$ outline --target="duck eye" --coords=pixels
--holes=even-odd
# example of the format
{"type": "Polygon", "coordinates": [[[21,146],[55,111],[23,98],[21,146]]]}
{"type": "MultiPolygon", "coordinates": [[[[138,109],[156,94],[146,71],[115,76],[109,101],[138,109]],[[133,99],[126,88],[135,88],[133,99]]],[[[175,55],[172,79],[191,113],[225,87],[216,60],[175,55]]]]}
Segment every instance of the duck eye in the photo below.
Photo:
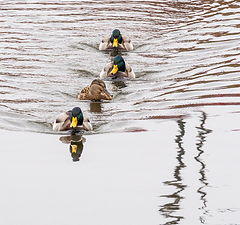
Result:
{"type": "Polygon", "coordinates": [[[104,40],[102,40],[102,43],[104,43],[104,40]]]}

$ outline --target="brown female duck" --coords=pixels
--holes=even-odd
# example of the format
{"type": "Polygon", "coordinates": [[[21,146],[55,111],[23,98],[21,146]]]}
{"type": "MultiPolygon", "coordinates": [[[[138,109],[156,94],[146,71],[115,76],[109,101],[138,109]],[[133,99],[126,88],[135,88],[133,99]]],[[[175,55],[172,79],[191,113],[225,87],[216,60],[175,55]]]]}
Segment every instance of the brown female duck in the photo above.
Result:
{"type": "Polygon", "coordinates": [[[107,100],[112,100],[112,95],[107,91],[106,87],[105,82],[99,79],[94,79],[91,84],[88,86],[82,89],[78,96],[78,99],[83,100],[90,100],[94,101],[107,100]]]}

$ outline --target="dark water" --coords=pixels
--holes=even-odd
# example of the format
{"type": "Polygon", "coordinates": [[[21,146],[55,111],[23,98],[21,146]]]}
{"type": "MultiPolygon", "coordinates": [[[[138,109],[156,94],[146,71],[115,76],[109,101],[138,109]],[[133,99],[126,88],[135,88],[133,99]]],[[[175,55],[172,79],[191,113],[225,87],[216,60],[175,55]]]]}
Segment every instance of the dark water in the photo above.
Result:
{"type": "MultiPolygon", "coordinates": [[[[224,0],[212,1],[208,0],[132,1],[36,1],[8,0],[0,3],[0,130],[28,131],[42,133],[51,132],[51,123],[56,115],[75,106],[79,106],[90,115],[94,128],[94,133],[100,134],[104,133],[136,131],[148,131],[156,137],[160,134],[162,142],[165,135],[167,149],[174,149],[168,152],[174,161],[166,165],[167,177],[163,174],[159,180],[162,184],[157,193],[158,199],[153,210],[159,212],[159,224],[240,224],[239,204],[236,198],[238,185],[236,176],[239,166],[235,160],[240,158],[236,153],[240,128],[239,122],[240,104],[240,65],[239,61],[240,49],[240,0],[224,0]],[[100,71],[112,57],[110,52],[100,52],[97,47],[102,37],[109,35],[114,28],[119,28],[123,33],[131,38],[135,47],[134,51],[122,53],[124,58],[133,67],[137,79],[120,82],[106,81],[109,90],[114,96],[113,102],[99,102],[79,101],[76,97],[79,91],[94,79],[99,77],[100,71]],[[173,123],[175,127],[171,129],[173,123]]],[[[156,145],[153,140],[147,147],[151,148],[156,145]]],[[[164,145],[158,149],[165,149],[164,145]]],[[[88,137],[91,141],[94,137],[88,137]]],[[[130,158],[134,161],[134,155],[130,158]]]]}

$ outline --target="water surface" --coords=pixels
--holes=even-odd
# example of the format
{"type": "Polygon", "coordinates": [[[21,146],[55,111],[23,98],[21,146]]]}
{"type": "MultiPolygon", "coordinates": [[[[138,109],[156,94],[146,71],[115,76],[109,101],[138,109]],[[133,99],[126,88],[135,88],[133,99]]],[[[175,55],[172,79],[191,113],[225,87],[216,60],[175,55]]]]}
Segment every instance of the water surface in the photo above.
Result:
{"type": "Polygon", "coordinates": [[[191,116],[193,111],[209,107],[214,108],[217,114],[225,107],[229,113],[238,111],[239,102],[239,35],[240,1],[234,1],[150,1],[128,1],[124,2],[104,1],[104,3],[97,1],[32,1],[2,1],[0,28],[1,32],[0,45],[1,128],[15,130],[27,130],[39,132],[47,132],[51,130],[50,124],[58,113],[78,105],[89,112],[97,133],[132,130],[136,128],[150,130],[157,129],[159,120],[191,116]],[[110,52],[101,52],[97,49],[102,37],[109,35],[113,28],[118,28],[133,41],[135,48],[133,52],[123,53],[124,58],[133,67],[138,79],[122,83],[107,82],[107,86],[114,96],[114,101],[96,105],[76,99],[78,92],[95,78],[99,76],[101,70],[112,58],[110,52]],[[151,118],[158,120],[151,122],[151,118]]]}
{"type": "Polygon", "coordinates": [[[0,206],[6,211],[3,224],[30,224],[39,217],[39,224],[94,224],[98,221],[105,224],[240,224],[237,175],[239,155],[237,147],[240,128],[238,123],[240,110],[239,72],[240,28],[240,0],[230,0],[212,1],[208,0],[132,1],[36,1],[8,0],[0,2],[0,99],[1,157],[2,171],[9,171],[3,175],[4,185],[1,193],[4,204],[0,206]],[[101,70],[112,58],[111,52],[98,52],[98,45],[102,37],[109,35],[114,28],[118,28],[132,39],[135,49],[131,52],[122,52],[123,57],[133,68],[136,74],[136,79],[119,82],[106,81],[108,89],[114,96],[113,101],[99,102],[80,101],[76,99],[78,92],[98,76],[101,70]],[[72,163],[72,156],[69,151],[69,142],[61,143],[58,136],[44,134],[51,132],[51,124],[57,114],[78,105],[90,115],[94,127],[93,136],[85,135],[86,143],[78,144],[81,149],[80,161],[72,163]],[[18,133],[18,131],[29,131],[32,133],[18,133]],[[11,218],[10,212],[15,212],[15,217],[11,218]],[[32,205],[36,205],[37,212],[32,209],[32,205]],[[78,220],[79,210],[83,218],[78,220]],[[9,143],[16,138],[16,144],[9,143]],[[40,216],[39,211],[43,212],[44,218],[40,216]],[[69,209],[64,206],[73,204],[69,209]]]}

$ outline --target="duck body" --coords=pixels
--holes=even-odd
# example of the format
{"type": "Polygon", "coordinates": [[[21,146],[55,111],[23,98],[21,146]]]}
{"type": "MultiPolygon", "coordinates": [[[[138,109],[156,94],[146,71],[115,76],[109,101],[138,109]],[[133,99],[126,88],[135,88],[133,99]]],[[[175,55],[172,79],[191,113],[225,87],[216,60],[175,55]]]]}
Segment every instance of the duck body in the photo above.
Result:
{"type": "Polygon", "coordinates": [[[113,61],[113,62],[107,64],[102,70],[100,74],[100,78],[102,79],[107,78],[114,78],[112,79],[121,78],[134,78],[136,77],[134,72],[129,64],[125,62],[122,56],[116,56],[113,61]]]}
{"type": "Polygon", "coordinates": [[[88,86],[82,89],[78,96],[78,99],[83,100],[90,100],[94,101],[107,100],[112,100],[112,95],[107,91],[106,87],[105,82],[99,79],[94,79],[91,84],[88,86]]]}
{"type": "Polygon", "coordinates": [[[82,113],[81,109],[78,107],[73,108],[73,109],[63,113],[59,114],[53,124],[53,131],[63,131],[70,130],[74,131],[81,130],[85,130],[89,131],[93,130],[92,126],[88,117],[82,113]]]}
{"type": "Polygon", "coordinates": [[[123,37],[118,29],[113,30],[113,31],[111,36],[103,39],[99,45],[99,50],[117,49],[122,50],[131,51],[133,50],[133,46],[132,41],[128,38],[124,36],[123,37]]]}

